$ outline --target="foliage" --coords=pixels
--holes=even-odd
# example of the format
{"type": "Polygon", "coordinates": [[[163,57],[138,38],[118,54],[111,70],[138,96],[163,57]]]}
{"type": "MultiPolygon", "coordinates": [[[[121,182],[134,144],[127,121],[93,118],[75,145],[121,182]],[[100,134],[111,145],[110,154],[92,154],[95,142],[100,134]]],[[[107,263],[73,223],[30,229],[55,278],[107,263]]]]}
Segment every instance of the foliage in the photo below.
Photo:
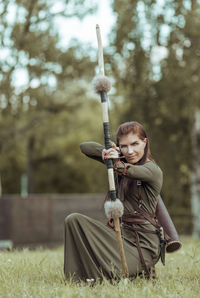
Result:
{"type": "Polygon", "coordinates": [[[156,265],[157,279],[148,281],[140,278],[133,281],[126,279],[121,279],[119,283],[115,282],[112,284],[105,279],[102,284],[97,283],[92,286],[84,282],[77,284],[70,281],[65,281],[63,271],[63,247],[52,249],[45,249],[39,248],[35,250],[24,249],[7,252],[0,252],[1,273],[0,278],[0,293],[1,297],[78,297],[171,297],[189,297],[194,298],[199,295],[199,281],[200,269],[199,265],[200,245],[199,241],[188,238],[183,238],[183,248],[176,253],[167,255],[166,265],[164,267],[160,262],[156,265]]]}
{"type": "Polygon", "coordinates": [[[99,170],[98,180],[94,173],[98,166],[94,164],[94,169],[88,169],[86,162],[82,162],[82,167],[77,161],[81,160],[79,149],[79,143],[90,136],[98,141],[102,135],[96,137],[101,117],[97,100],[93,93],[88,91],[93,89],[90,83],[94,74],[94,64],[91,60],[89,53],[90,49],[74,41],[67,49],[61,48],[58,33],[55,26],[56,19],[76,17],[82,18],[88,13],[94,12],[95,2],[90,0],[80,1],[26,1],[11,1],[7,0],[0,4],[1,16],[0,36],[1,50],[0,67],[1,71],[0,80],[0,123],[1,127],[0,136],[0,164],[3,188],[3,193],[19,193],[21,176],[25,173],[28,177],[28,192],[70,192],[97,191],[97,180],[101,192],[103,183],[103,169],[99,170]],[[97,130],[90,124],[97,123],[97,130]],[[86,167],[89,174],[87,178],[85,175],[86,167]]]}
{"type": "Polygon", "coordinates": [[[116,24],[113,28],[114,36],[112,43],[113,55],[111,59],[113,65],[112,69],[116,84],[116,94],[124,99],[119,116],[119,122],[135,120],[143,123],[149,137],[153,156],[164,172],[164,182],[162,194],[167,205],[172,209],[179,207],[183,207],[190,213],[190,175],[192,160],[192,152],[191,133],[194,120],[194,112],[199,106],[199,94],[200,90],[199,77],[199,46],[200,40],[198,35],[200,6],[197,1],[166,1],[162,4],[157,1],[131,1],[127,0],[123,2],[115,0],[112,5],[117,18],[116,24]]]}

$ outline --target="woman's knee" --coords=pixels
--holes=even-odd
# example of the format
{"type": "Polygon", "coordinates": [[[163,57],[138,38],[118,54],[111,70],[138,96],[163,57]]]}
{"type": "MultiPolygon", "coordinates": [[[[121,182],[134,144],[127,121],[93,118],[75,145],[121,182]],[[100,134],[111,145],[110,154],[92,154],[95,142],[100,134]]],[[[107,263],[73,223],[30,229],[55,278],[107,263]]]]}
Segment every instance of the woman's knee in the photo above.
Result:
{"type": "Polygon", "coordinates": [[[73,223],[79,221],[80,217],[82,217],[82,215],[78,213],[72,213],[70,214],[66,217],[64,223],[65,221],[65,225],[68,225],[73,223]]]}

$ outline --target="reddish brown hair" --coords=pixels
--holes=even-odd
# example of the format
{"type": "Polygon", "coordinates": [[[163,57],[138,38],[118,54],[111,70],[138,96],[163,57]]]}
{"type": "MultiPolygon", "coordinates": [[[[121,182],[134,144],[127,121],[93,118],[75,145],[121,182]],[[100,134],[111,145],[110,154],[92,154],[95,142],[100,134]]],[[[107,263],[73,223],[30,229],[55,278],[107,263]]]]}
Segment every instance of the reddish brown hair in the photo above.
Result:
{"type": "Polygon", "coordinates": [[[138,139],[144,140],[146,137],[147,142],[144,150],[144,154],[142,158],[138,163],[139,164],[144,164],[148,158],[149,159],[152,160],[152,156],[150,151],[148,139],[145,131],[142,125],[139,123],[135,121],[131,121],[133,122],[126,122],[120,125],[117,131],[116,137],[117,141],[117,146],[119,146],[119,141],[121,137],[127,135],[132,132],[132,133],[137,135],[140,138],[138,139]]]}

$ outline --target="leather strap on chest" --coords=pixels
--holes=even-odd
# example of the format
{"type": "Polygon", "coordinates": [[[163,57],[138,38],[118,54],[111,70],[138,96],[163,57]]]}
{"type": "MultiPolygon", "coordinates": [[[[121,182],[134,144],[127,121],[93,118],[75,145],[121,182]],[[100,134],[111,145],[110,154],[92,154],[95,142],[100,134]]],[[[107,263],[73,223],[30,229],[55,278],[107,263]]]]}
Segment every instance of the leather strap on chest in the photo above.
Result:
{"type": "Polygon", "coordinates": [[[149,213],[141,209],[142,203],[142,187],[142,182],[139,180],[137,180],[138,197],[138,204],[133,200],[131,200],[131,203],[134,209],[138,214],[144,216],[142,217],[149,221],[154,227],[159,228],[160,228],[160,226],[156,218],[155,214],[149,213]]]}

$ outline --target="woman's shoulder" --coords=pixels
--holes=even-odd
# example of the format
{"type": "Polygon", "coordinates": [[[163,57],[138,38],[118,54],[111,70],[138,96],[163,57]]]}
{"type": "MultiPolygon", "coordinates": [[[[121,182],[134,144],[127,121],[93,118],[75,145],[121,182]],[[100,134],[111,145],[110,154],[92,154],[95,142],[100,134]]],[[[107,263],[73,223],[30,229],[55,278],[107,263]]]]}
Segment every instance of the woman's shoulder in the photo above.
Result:
{"type": "Polygon", "coordinates": [[[158,165],[154,160],[151,160],[147,161],[144,165],[145,167],[154,172],[158,172],[156,173],[162,175],[162,171],[160,167],[158,165]]]}

